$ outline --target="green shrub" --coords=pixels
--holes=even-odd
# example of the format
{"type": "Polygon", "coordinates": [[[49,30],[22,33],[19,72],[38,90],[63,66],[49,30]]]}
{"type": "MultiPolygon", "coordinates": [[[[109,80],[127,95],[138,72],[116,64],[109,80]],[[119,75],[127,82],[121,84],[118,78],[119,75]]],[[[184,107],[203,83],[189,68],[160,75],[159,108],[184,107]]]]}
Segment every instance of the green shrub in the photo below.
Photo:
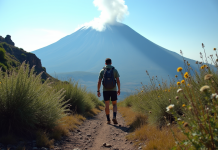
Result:
{"type": "Polygon", "coordinates": [[[0,62],[6,61],[5,60],[6,58],[5,57],[6,53],[5,55],[6,51],[3,49],[5,48],[0,48],[0,62]]]}
{"type": "Polygon", "coordinates": [[[94,108],[100,106],[98,105],[103,105],[99,100],[94,94],[90,93],[87,92],[85,87],[83,87],[79,86],[78,82],[73,81],[70,79],[69,81],[59,82],[54,85],[54,87],[57,91],[61,89],[64,89],[65,91],[65,101],[69,100],[68,103],[69,104],[71,105],[70,109],[73,111],[75,111],[78,113],[82,113],[82,114],[88,111],[89,111],[94,108]]]}
{"type": "Polygon", "coordinates": [[[7,69],[7,68],[4,64],[0,62],[0,68],[4,73],[7,69]]]}
{"type": "Polygon", "coordinates": [[[21,57],[24,59],[26,59],[26,55],[23,53],[22,52],[21,57]]]}
{"type": "Polygon", "coordinates": [[[11,52],[12,50],[10,46],[8,46],[10,45],[5,42],[1,42],[3,43],[0,43],[1,47],[2,47],[6,50],[5,51],[11,52]]]}
{"type": "Polygon", "coordinates": [[[99,98],[96,96],[97,95],[91,92],[87,93],[89,95],[87,96],[91,98],[90,99],[94,104],[97,109],[99,106],[104,106],[104,104],[101,100],[100,102],[99,98]]]}
{"type": "Polygon", "coordinates": [[[34,69],[33,67],[30,71],[29,66],[24,64],[24,63],[20,66],[18,71],[13,70],[9,72],[8,70],[6,75],[4,77],[2,71],[0,71],[0,119],[1,117],[0,126],[0,132],[3,133],[8,132],[19,133],[28,132],[33,129],[37,127],[47,128],[51,128],[55,126],[58,120],[64,116],[64,112],[67,111],[65,104],[67,101],[63,102],[63,94],[64,94],[63,90],[57,91],[55,92],[52,87],[48,83],[47,79],[43,85],[41,79],[41,74],[37,75],[33,73],[34,69]]]}

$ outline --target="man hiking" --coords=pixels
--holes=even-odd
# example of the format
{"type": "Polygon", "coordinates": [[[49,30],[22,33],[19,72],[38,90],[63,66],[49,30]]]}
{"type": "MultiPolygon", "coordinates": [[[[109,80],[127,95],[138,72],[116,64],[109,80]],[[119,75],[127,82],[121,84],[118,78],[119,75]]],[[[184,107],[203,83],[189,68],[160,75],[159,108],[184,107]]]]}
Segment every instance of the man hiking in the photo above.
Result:
{"type": "Polygon", "coordinates": [[[114,124],[118,124],[117,119],[116,121],[117,107],[117,95],[120,95],[120,82],[119,77],[120,77],[118,72],[112,65],[111,67],[112,62],[110,58],[107,58],[105,61],[106,66],[100,71],[98,83],[98,87],[97,94],[99,98],[101,96],[100,89],[101,85],[101,81],[102,81],[103,87],[103,95],[105,103],[105,111],[107,119],[107,124],[109,124],[111,123],[110,118],[110,109],[109,111],[110,99],[111,99],[113,106],[113,118],[112,120],[114,124]],[[118,91],[117,89],[116,82],[118,86],[118,91]]]}

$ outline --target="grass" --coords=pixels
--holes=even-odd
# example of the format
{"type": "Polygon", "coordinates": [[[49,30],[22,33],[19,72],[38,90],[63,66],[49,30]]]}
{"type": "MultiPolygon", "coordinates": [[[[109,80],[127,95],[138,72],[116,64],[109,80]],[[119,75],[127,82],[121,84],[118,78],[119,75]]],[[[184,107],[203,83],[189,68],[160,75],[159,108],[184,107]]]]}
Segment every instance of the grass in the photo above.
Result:
{"type": "MultiPolygon", "coordinates": [[[[198,70],[193,70],[188,61],[184,60],[184,68],[178,66],[177,71],[175,69],[175,78],[170,78],[169,82],[163,80],[159,80],[158,77],[150,77],[148,70],[146,72],[150,79],[150,84],[146,85],[142,85],[141,89],[138,89],[136,93],[128,97],[122,102],[119,103],[119,107],[125,107],[148,117],[143,119],[148,123],[140,126],[140,120],[135,117],[129,117],[127,114],[128,118],[133,118],[133,123],[131,119],[130,120],[131,124],[136,124],[137,128],[133,128],[135,132],[128,138],[135,139],[140,139],[140,142],[146,143],[146,149],[196,149],[209,149],[213,150],[218,148],[218,115],[218,63],[218,56],[215,48],[214,47],[215,56],[211,55],[209,57],[201,53],[202,62],[196,62],[198,70]],[[213,65],[208,63],[208,58],[210,59],[213,65]],[[154,144],[158,142],[158,145],[154,144]]],[[[128,111],[124,111],[124,117],[127,112],[128,111]]],[[[202,44],[204,51],[205,53],[204,45],[202,44]]]]}
{"type": "MultiPolygon", "coordinates": [[[[173,133],[172,135],[171,130],[169,127],[165,127],[160,130],[160,129],[155,126],[148,124],[147,119],[149,118],[145,115],[137,112],[135,112],[129,107],[120,107],[119,105],[118,110],[121,113],[125,120],[127,124],[131,126],[131,131],[129,135],[126,138],[130,140],[134,141],[134,145],[139,147],[139,143],[140,145],[141,143],[143,150],[150,150],[154,149],[161,150],[168,150],[174,146],[176,141],[174,138],[173,133]]],[[[179,128],[174,127],[173,129],[175,133],[180,139],[185,139],[186,137],[177,129],[179,128]]]]}
{"type": "Polygon", "coordinates": [[[0,116],[1,120],[0,125],[0,142],[6,144],[15,142],[19,140],[17,137],[21,137],[28,139],[36,139],[36,144],[39,148],[40,146],[52,148],[53,146],[54,140],[60,140],[62,136],[66,136],[85,120],[85,117],[95,115],[101,111],[104,103],[99,100],[96,95],[79,86],[78,82],[64,82],[58,81],[52,84],[48,79],[42,83],[41,74],[35,75],[34,68],[30,69],[28,64],[23,63],[18,69],[14,69],[4,72],[0,69],[0,116]]]}

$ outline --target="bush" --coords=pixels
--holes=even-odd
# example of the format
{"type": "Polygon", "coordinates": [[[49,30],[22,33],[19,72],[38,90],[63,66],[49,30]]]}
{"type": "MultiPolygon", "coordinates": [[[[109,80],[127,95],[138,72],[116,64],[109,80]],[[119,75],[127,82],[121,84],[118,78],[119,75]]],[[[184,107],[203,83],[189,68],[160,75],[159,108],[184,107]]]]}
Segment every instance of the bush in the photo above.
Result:
{"type": "Polygon", "coordinates": [[[7,68],[4,64],[0,62],[0,68],[4,73],[7,69],[7,68]]]}
{"type": "Polygon", "coordinates": [[[69,100],[68,103],[69,104],[71,105],[70,109],[73,111],[75,111],[82,114],[86,112],[91,110],[92,109],[101,105],[103,105],[99,100],[94,94],[90,93],[87,92],[85,87],[83,87],[79,86],[78,82],[73,81],[70,79],[69,81],[59,82],[54,85],[54,88],[58,91],[62,89],[63,89],[66,91],[65,94],[65,101],[69,100]]]}
{"type": "Polygon", "coordinates": [[[6,51],[5,52],[4,48],[0,48],[0,62],[2,62],[6,60],[5,56],[6,54],[5,55],[6,51]]]}
{"type": "Polygon", "coordinates": [[[48,83],[47,79],[43,85],[41,79],[41,74],[37,75],[33,73],[34,69],[33,67],[30,71],[29,65],[23,64],[20,66],[18,71],[12,70],[11,72],[7,71],[7,75],[3,76],[2,70],[0,73],[0,119],[1,117],[0,126],[0,132],[3,133],[7,132],[20,133],[28,132],[33,129],[37,127],[46,128],[50,128],[54,127],[59,119],[66,115],[63,112],[68,111],[64,105],[67,101],[63,102],[63,96],[64,92],[61,90],[55,92],[52,87],[48,83]]]}

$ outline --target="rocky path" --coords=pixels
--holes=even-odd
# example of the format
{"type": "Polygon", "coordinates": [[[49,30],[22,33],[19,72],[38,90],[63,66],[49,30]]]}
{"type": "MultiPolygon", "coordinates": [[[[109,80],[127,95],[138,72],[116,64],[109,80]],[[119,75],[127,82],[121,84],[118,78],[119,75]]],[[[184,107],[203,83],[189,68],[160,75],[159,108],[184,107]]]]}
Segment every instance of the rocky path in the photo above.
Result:
{"type": "MultiPolygon", "coordinates": [[[[125,125],[125,122],[122,117],[119,113],[117,115],[118,125],[113,125],[113,123],[109,125],[107,124],[106,123],[106,118],[104,110],[97,115],[92,118],[86,120],[78,129],[73,132],[71,132],[71,135],[62,141],[61,145],[60,145],[56,143],[55,145],[56,145],[54,149],[69,150],[104,150],[108,149],[113,150],[133,150],[135,149],[131,141],[126,141],[125,137],[128,133],[129,129],[130,128],[125,125]]],[[[110,109],[110,116],[112,119],[112,112],[110,109]]]]}

